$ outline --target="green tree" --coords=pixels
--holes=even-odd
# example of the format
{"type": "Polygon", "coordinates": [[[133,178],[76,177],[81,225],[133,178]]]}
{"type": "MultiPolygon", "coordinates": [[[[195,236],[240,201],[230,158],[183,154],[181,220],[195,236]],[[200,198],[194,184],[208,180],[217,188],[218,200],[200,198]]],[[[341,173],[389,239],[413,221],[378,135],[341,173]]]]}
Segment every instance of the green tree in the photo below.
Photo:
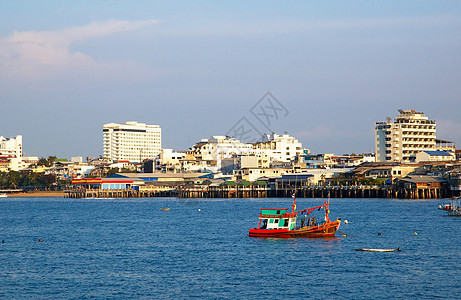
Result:
{"type": "Polygon", "coordinates": [[[36,164],[39,165],[47,167],[51,167],[56,160],[57,157],[55,156],[50,156],[47,158],[40,158],[38,163],[36,164]]]}
{"type": "Polygon", "coordinates": [[[9,173],[8,182],[8,186],[13,188],[17,188],[20,185],[21,179],[20,173],[16,171],[10,171],[9,173]]]}

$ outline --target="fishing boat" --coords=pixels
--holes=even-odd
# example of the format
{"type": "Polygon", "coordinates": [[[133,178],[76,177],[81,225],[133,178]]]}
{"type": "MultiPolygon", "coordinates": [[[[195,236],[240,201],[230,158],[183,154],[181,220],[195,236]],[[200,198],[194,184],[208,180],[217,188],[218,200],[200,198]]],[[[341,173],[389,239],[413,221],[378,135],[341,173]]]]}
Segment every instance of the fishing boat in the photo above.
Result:
{"type": "Polygon", "coordinates": [[[438,209],[446,211],[449,216],[461,216],[461,208],[460,197],[458,197],[452,199],[449,204],[447,204],[439,205],[438,209]]]}
{"type": "Polygon", "coordinates": [[[293,199],[292,212],[288,212],[288,208],[273,209],[261,208],[261,213],[259,216],[259,224],[258,228],[249,229],[249,237],[269,237],[280,238],[303,237],[334,237],[340,225],[341,221],[340,218],[332,222],[329,217],[329,204],[325,199],[325,204],[318,206],[306,209],[300,211],[296,211],[296,201],[295,194],[292,195],[293,199]],[[315,211],[319,211],[323,208],[325,215],[322,221],[313,216],[308,216],[315,211]]]}

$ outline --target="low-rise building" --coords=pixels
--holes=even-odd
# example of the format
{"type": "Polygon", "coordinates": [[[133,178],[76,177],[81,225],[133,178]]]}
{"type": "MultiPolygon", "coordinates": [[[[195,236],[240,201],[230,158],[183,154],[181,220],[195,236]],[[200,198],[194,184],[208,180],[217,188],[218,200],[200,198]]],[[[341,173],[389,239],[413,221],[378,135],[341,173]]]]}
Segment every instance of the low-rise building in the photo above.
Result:
{"type": "Polygon", "coordinates": [[[265,134],[265,141],[260,142],[253,144],[253,148],[257,151],[255,151],[256,155],[266,154],[269,158],[271,162],[277,161],[278,162],[289,162],[293,161],[296,157],[306,152],[309,153],[309,149],[303,149],[301,144],[297,139],[286,134],[280,135],[274,133],[270,134],[265,134]]]}
{"type": "Polygon", "coordinates": [[[408,164],[380,164],[376,165],[362,166],[355,169],[354,172],[355,176],[359,177],[368,178],[400,178],[404,177],[413,172],[420,166],[416,164],[412,165],[408,164]]]}
{"type": "Polygon", "coordinates": [[[180,165],[182,160],[186,159],[186,153],[184,152],[178,152],[174,151],[171,149],[162,149],[160,155],[160,162],[161,164],[170,165],[180,165]]]}
{"type": "Polygon", "coordinates": [[[415,160],[417,163],[422,162],[427,162],[432,161],[430,162],[441,161],[455,161],[456,157],[454,152],[446,151],[421,151],[416,154],[415,160]]]}
{"type": "Polygon", "coordinates": [[[244,168],[234,171],[234,176],[238,179],[245,180],[250,182],[254,182],[260,178],[271,178],[280,177],[281,175],[288,174],[293,172],[293,168],[244,168]]]}

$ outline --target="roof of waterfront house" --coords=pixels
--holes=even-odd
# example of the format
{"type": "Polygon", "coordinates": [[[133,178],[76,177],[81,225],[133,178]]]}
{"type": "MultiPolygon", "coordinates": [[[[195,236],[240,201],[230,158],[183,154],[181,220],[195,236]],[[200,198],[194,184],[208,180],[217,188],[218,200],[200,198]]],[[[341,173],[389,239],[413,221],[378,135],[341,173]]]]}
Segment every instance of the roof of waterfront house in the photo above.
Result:
{"type": "Polygon", "coordinates": [[[424,151],[423,152],[428,154],[432,156],[451,156],[452,154],[448,152],[444,151],[426,151],[428,150],[424,151]]]}
{"type": "Polygon", "coordinates": [[[108,178],[127,178],[141,180],[148,182],[151,181],[182,181],[202,179],[209,178],[212,176],[212,173],[119,173],[112,175],[108,178]]]}
{"type": "Polygon", "coordinates": [[[106,178],[90,178],[76,179],[72,179],[72,184],[92,184],[111,183],[132,183],[136,181],[141,182],[140,179],[134,178],[116,178],[108,177],[106,178]]]}
{"type": "Polygon", "coordinates": [[[417,176],[408,176],[403,178],[395,179],[397,180],[407,182],[416,183],[441,182],[445,182],[445,179],[439,177],[427,176],[423,175],[419,175],[417,176]]]}

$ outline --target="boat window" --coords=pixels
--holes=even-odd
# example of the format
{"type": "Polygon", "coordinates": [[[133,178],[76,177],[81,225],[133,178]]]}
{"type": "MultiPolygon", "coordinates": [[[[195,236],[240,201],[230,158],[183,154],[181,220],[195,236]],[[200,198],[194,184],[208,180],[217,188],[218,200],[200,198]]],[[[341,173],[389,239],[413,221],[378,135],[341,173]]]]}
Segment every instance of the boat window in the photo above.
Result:
{"type": "Polygon", "coordinates": [[[270,219],[269,222],[270,223],[274,223],[274,219],[270,219]]]}
{"type": "Polygon", "coordinates": [[[275,219],[275,223],[278,223],[279,221],[279,219],[275,219]]]}
{"type": "Polygon", "coordinates": [[[280,210],[277,210],[276,214],[280,214],[280,210]]]}
{"type": "Polygon", "coordinates": [[[266,229],[267,227],[267,219],[263,219],[263,223],[260,229],[266,229]]]}

